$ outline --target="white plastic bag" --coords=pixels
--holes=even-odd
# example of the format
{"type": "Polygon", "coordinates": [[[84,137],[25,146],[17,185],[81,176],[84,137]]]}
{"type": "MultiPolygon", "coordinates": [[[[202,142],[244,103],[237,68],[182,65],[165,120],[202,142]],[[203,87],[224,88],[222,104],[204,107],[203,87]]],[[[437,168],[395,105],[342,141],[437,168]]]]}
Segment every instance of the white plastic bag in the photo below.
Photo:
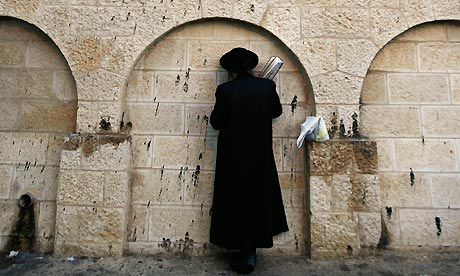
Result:
{"type": "Polygon", "coordinates": [[[324,119],[321,117],[311,116],[307,116],[306,121],[301,124],[301,132],[297,140],[297,146],[299,149],[302,145],[304,140],[320,142],[329,140],[329,137],[324,119]]]}

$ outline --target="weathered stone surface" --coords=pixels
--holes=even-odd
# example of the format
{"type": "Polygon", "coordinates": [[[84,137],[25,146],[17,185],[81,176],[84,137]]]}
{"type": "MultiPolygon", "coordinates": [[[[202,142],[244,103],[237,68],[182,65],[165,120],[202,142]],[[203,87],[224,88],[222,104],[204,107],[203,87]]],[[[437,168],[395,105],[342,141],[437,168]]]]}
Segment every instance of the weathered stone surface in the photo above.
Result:
{"type": "Polygon", "coordinates": [[[19,208],[16,200],[2,200],[0,203],[0,209],[2,214],[2,218],[0,221],[0,235],[5,236],[10,234],[14,226],[14,224],[17,219],[19,212],[19,208]]]}
{"type": "Polygon", "coordinates": [[[139,168],[146,167],[150,167],[152,163],[153,147],[153,136],[148,136],[132,135],[132,163],[133,167],[139,168]]]}
{"type": "Polygon", "coordinates": [[[184,134],[184,124],[183,120],[184,116],[184,104],[171,104],[157,103],[147,104],[143,103],[139,104],[131,103],[133,104],[128,104],[126,113],[129,120],[133,125],[132,132],[136,134],[184,134]]]}
{"type": "Polygon", "coordinates": [[[347,212],[349,207],[349,202],[352,197],[353,190],[352,189],[353,187],[351,182],[350,175],[333,175],[331,180],[332,184],[332,188],[331,195],[332,193],[331,204],[331,211],[336,212],[347,212]]]}
{"type": "Polygon", "coordinates": [[[23,65],[25,61],[25,57],[26,45],[21,41],[0,41],[0,65],[3,67],[19,67],[23,65]]]}
{"type": "Polygon", "coordinates": [[[321,74],[337,70],[337,62],[336,58],[337,54],[337,47],[335,39],[326,39],[304,39],[291,45],[292,50],[296,53],[300,61],[304,66],[307,72],[310,77],[321,74]]]}
{"type": "Polygon", "coordinates": [[[312,110],[310,107],[298,106],[295,104],[291,105],[283,105],[283,113],[280,117],[276,118],[273,122],[273,136],[276,137],[293,137],[291,138],[297,137],[300,133],[300,124],[304,122],[306,117],[312,114],[312,110]]]}
{"type": "Polygon", "coordinates": [[[73,255],[82,256],[94,257],[107,256],[114,256],[121,257],[123,253],[123,245],[120,243],[112,243],[114,242],[106,243],[101,243],[96,244],[76,242],[71,242],[63,241],[65,242],[58,241],[60,242],[55,242],[53,254],[61,257],[73,255]]]}
{"type": "Polygon", "coordinates": [[[263,16],[264,16],[263,20],[261,21],[260,25],[265,28],[272,33],[278,36],[278,38],[284,42],[285,44],[290,45],[295,41],[301,37],[301,24],[300,9],[295,7],[286,8],[286,7],[281,8],[271,7],[267,9],[267,10],[263,16]]]}
{"type": "Polygon", "coordinates": [[[353,137],[357,135],[359,131],[359,122],[360,106],[359,104],[353,105],[339,105],[317,104],[316,107],[316,116],[320,116],[324,118],[328,132],[330,138],[336,138],[353,137]]]}
{"type": "Polygon", "coordinates": [[[430,175],[431,185],[431,190],[433,205],[433,207],[438,208],[459,208],[460,204],[460,190],[459,179],[460,175],[456,174],[447,174],[445,175],[437,174],[435,175],[430,175]]]}
{"type": "Polygon", "coordinates": [[[365,78],[362,89],[361,98],[361,102],[364,104],[383,104],[387,102],[387,95],[386,90],[387,82],[385,74],[373,73],[368,73],[365,78]]]}
{"type": "Polygon", "coordinates": [[[394,155],[394,143],[392,139],[375,139],[376,143],[377,143],[378,163],[378,168],[379,172],[386,171],[392,171],[393,169],[394,163],[393,159],[394,155]]]}
{"type": "Polygon", "coordinates": [[[312,92],[308,89],[306,81],[304,77],[299,73],[289,73],[280,73],[280,88],[278,88],[280,95],[280,99],[282,104],[290,104],[295,103],[301,105],[307,104],[307,103],[311,102],[311,96],[312,92]]]}
{"type": "Polygon", "coordinates": [[[10,192],[10,195],[15,198],[20,198],[20,196],[26,193],[30,193],[38,200],[56,200],[56,196],[58,180],[59,168],[55,167],[41,165],[37,166],[27,164],[27,165],[16,166],[14,169],[14,184],[10,192]]]}
{"type": "Polygon", "coordinates": [[[428,0],[404,0],[400,2],[401,10],[404,17],[409,26],[413,26],[421,23],[431,21],[435,19],[433,9],[432,1],[428,0]]]}
{"type": "Polygon", "coordinates": [[[147,241],[148,239],[149,227],[148,229],[149,213],[149,206],[139,205],[131,205],[130,213],[128,221],[128,225],[127,242],[138,242],[147,241]]]}
{"type": "Polygon", "coordinates": [[[187,171],[185,169],[181,170],[174,170],[155,169],[151,170],[136,170],[133,172],[132,183],[131,182],[132,189],[131,202],[136,203],[149,205],[152,204],[182,204],[184,200],[184,193],[183,191],[186,180],[186,175],[187,171]]]}
{"type": "Polygon", "coordinates": [[[287,208],[301,208],[305,209],[307,205],[306,198],[306,182],[304,173],[291,173],[283,172],[278,174],[281,188],[284,206],[287,208]]]}
{"type": "Polygon", "coordinates": [[[214,0],[202,0],[201,3],[202,3],[203,11],[203,17],[207,18],[208,17],[215,17],[213,16],[222,17],[231,17],[233,14],[233,1],[229,0],[221,0],[218,5],[214,4],[214,0]]]}
{"type": "Polygon", "coordinates": [[[30,44],[27,50],[26,65],[27,67],[36,68],[59,68],[64,69],[69,68],[64,58],[57,47],[53,45],[51,41],[45,40],[41,41],[34,41],[34,43],[30,44]]]}
{"type": "Polygon", "coordinates": [[[216,86],[216,77],[215,73],[201,73],[186,71],[188,72],[174,73],[157,73],[155,81],[155,95],[156,101],[163,102],[183,102],[206,103],[212,103],[215,101],[214,97],[216,86]]]}
{"type": "Polygon", "coordinates": [[[163,40],[158,43],[153,45],[147,49],[140,62],[136,67],[138,69],[168,69],[185,70],[186,66],[186,58],[187,44],[185,40],[163,40]]]}
{"type": "Polygon", "coordinates": [[[127,206],[128,199],[129,193],[129,186],[128,188],[129,180],[129,176],[128,172],[112,171],[114,172],[105,172],[104,175],[105,179],[104,190],[104,207],[123,207],[127,206]]]}
{"type": "Polygon", "coordinates": [[[310,205],[311,203],[310,209],[313,214],[318,214],[330,211],[332,202],[332,176],[310,176],[310,205]]]}
{"type": "Polygon", "coordinates": [[[124,171],[128,169],[131,161],[130,155],[131,149],[131,143],[126,136],[106,136],[102,135],[93,140],[89,140],[94,137],[88,137],[84,140],[82,149],[83,153],[82,160],[82,170],[101,170],[124,171]]]}
{"type": "Polygon", "coordinates": [[[306,238],[306,214],[304,209],[298,208],[290,209],[286,209],[286,215],[288,223],[289,231],[282,233],[279,235],[275,236],[273,241],[274,245],[289,245],[293,246],[292,250],[294,254],[305,254],[306,250],[306,246],[305,242],[306,238]]]}
{"type": "Polygon", "coordinates": [[[387,74],[388,84],[388,100],[390,104],[418,104],[416,103],[425,104],[445,104],[449,102],[449,95],[448,91],[449,87],[448,83],[449,81],[447,75],[438,75],[418,74],[414,75],[410,74],[387,74]]]}
{"type": "Polygon", "coordinates": [[[53,87],[54,95],[56,95],[57,99],[62,101],[66,101],[77,100],[77,92],[75,80],[70,72],[66,70],[56,71],[54,73],[53,82],[54,86],[53,87]]]}
{"type": "Polygon", "coordinates": [[[23,103],[23,107],[24,111],[21,119],[20,126],[21,130],[31,130],[44,131],[42,130],[57,132],[74,132],[76,128],[76,108],[77,110],[76,101],[65,102],[61,103],[46,103],[39,101],[31,101],[23,103]]]}
{"type": "Polygon", "coordinates": [[[218,70],[220,67],[219,61],[220,57],[231,49],[236,47],[240,47],[249,48],[248,42],[244,41],[226,41],[222,42],[214,41],[207,41],[201,40],[199,41],[192,41],[189,43],[187,57],[188,55],[187,63],[187,67],[189,67],[193,70],[218,70]]]}
{"type": "Polygon", "coordinates": [[[258,24],[261,20],[263,16],[265,20],[265,17],[271,11],[266,9],[269,3],[267,1],[259,0],[254,1],[248,0],[244,0],[233,3],[233,17],[239,19],[253,23],[258,24]]]}
{"type": "MultiPolygon", "coordinates": [[[[298,149],[296,145],[296,139],[283,139],[283,166],[282,170],[288,172],[302,172],[306,169],[304,167],[305,161],[305,148],[298,149]]],[[[282,168],[278,168],[279,172],[282,168]]]]}
{"type": "Polygon", "coordinates": [[[200,105],[192,104],[186,104],[185,127],[185,132],[190,135],[211,136],[218,136],[218,131],[213,129],[210,123],[210,116],[213,109],[213,105],[209,104],[204,105],[204,104],[200,105]]]}
{"type": "Polygon", "coordinates": [[[403,33],[395,38],[395,41],[424,41],[422,42],[431,41],[447,41],[448,39],[447,33],[447,29],[449,25],[439,22],[435,24],[424,24],[413,27],[403,33]]]}
{"type": "Polygon", "coordinates": [[[78,88],[78,94],[79,100],[115,101],[119,100],[122,94],[122,83],[123,79],[119,75],[115,74],[103,69],[97,69],[85,73],[87,74],[76,76],[76,84],[78,88]]]}
{"type": "Polygon", "coordinates": [[[419,109],[418,107],[410,106],[378,106],[369,105],[367,106],[362,106],[360,112],[361,122],[360,129],[360,133],[369,137],[420,137],[422,134],[420,126],[419,109]],[[398,121],[398,124],[393,123],[398,121]]]}
{"type": "Polygon", "coordinates": [[[380,212],[374,212],[372,213],[358,213],[359,236],[360,240],[360,247],[365,247],[376,248],[380,238],[381,234],[381,216],[380,212]]]}
{"type": "Polygon", "coordinates": [[[352,210],[359,211],[363,211],[378,212],[380,208],[381,204],[380,195],[380,188],[378,179],[376,175],[366,174],[357,174],[352,176],[351,181],[351,193],[350,197],[348,201],[348,205],[352,210]]]}
{"type": "Polygon", "coordinates": [[[0,119],[0,130],[18,130],[19,128],[21,105],[19,101],[14,99],[0,99],[0,114],[2,114],[2,117],[0,119]]]}
{"type": "Polygon", "coordinates": [[[442,0],[437,1],[433,2],[433,8],[435,17],[437,20],[448,19],[454,19],[458,18],[459,13],[458,12],[460,9],[460,4],[456,1],[442,0]]]}
{"type": "Polygon", "coordinates": [[[370,13],[370,17],[372,29],[372,33],[373,39],[377,45],[382,46],[402,32],[408,28],[407,23],[403,19],[403,15],[399,10],[391,9],[371,9],[370,13]]]}
{"type": "Polygon", "coordinates": [[[353,76],[342,72],[337,71],[312,78],[312,85],[315,92],[315,99],[316,103],[329,104],[358,104],[363,80],[362,78],[353,76]]]}
{"type": "Polygon", "coordinates": [[[332,142],[320,143],[322,144],[312,143],[310,150],[310,171],[311,175],[319,175],[350,174],[353,168],[353,147],[351,143],[343,142],[338,142],[330,141],[332,142]]]}
{"type": "Polygon", "coordinates": [[[126,88],[125,94],[128,102],[139,101],[153,101],[153,90],[154,74],[149,71],[137,70],[133,70],[130,75],[126,88]]]}
{"type": "Polygon", "coordinates": [[[55,202],[39,202],[39,210],[38,223],[36,231],[37,231],[36,235],[38,239],[38,248],[40,252],[46,252],[51,253],[53,250],[55,234],[56,212],[56,206],[55,202]]]}
{"type": "Polygon", "coordinates": [[[460,133],[460,123],[454,118],[459,118],[460,114],[460,108],[453,106],[448,107],[424,107],[422,110],[422,118],[423,122],[425,122],[423,127],[424,131],[424,135],[427,137],[458,137],[460,133]]]}
{"type": "Polygon", "coordinates": [[[64,46],[66,49],[66,54],[70,67],[82,74],[92,70],[96,69],[100,66],[103,54],[103,50],[101,40],[100,38],[89,36],[80,36],[76,38],[71,38],[64,40],[64,46]]]}
{"type": "Polygon", "coordinates": [[[376,174],[378,170],[378,155],[376,143],[371,141],[355,141],[357,142],[352,142],[353,146],[354,158],[354,162],[353,171],[364,174],[376,174]]]}
{"type": "Polygon", "coordinates": [[[76,171],[64,170],[60,172],[57,196],[58,204],[80,204],[88,206],[98,206],[102,205],[104,197],[104,173],[102,172],[76,171]]]}
{"type": "Polygon", "coordinates": [[[452,42],[460,42],[460,27],[457,25],[459,24],[450,24],[448,25],[447,26],[447,30],[448,40],[452,42]]]}
{"type": "Polygon", "coordinates": [[[22,164],[29,164],[41,165],[45,164],[46,154],[47,148],[48,134],[43,133],[23,132],[13,132],[11,138],[9,148],[2,152],[8,152],[6,156],[9,156],[9,161],[13,163],[22,164]]]}
{"type": "Polygon", "coordinates": [[[110,130],[114,131],[118,131],[120,123],[119,118],[121,118],[120,105],[115,102],[100,102],[78,101],[77,126],[76,132],[91,133],[98,132],[100,131],[105,132],[105,130],[101,130],[101,126],[100,124],[103,119],[105,123],[110,123],[110,130]]]}
{"type": "Polygon", "coordinates": [[[429,72],[460,72],[460,44],[456,43],[444,43],[441,42],[437,43],[422,43],[418,45],[419,67],[420,71],[429,72]]]}
{"type": "Polygon", "coordinates": [[[337,213],[333,214],[320,214],[312,216],[311,226],[312,244],[312,248],[314,251],[327,249],[337,251],[346,251],[347,247],[350,246],[355,249],[359,248],[360,240],[358,233],[358,216],[350,213],[337,213]]]}
{"type": "Polygon", "coordinates": [[[202,206],[210,207],[212,203],[213,188],[214,180],[214,172],[206,171],[200,171],[195,168],[190,168],[187,172],[183,172],[184,190],[184,203],[189,205],[204,207],[202,206]]]}
{"type": "Polygon", "coordinates": [[[460,103],[460,74],[451,74],[450,76],[451,92],[452,101],[455,105],[456,104],[460,103]]]}
{"type": "Polygon", "coordinates": [[[9,191],[13,178],[13,166],[9,165],[0,165],[0,199],[7,199],[9,196],[9,191]]]}
{"type": "Polygon", "coordinates": [[[337,60],[338,70],[343,72],[348,73],[361,77],[365,77],[368,69],[371,62],[378,50],[377,46],[370,40],[348,39],[350,40],[341,40],[337,41],[337,60]]]}
{"type": "Polygon", "coordinates": [[[416,57],[416,44],[411,42],[394,42],[388,44],[380,51],[372,62],[370,69],[374,71],[387,71],[408,72],[412,72],[417,70],[416,57]]]}
{"type": "Polygon", "coordinates": [[[52,100],[57,98],[53,91],[53,72],[48,70],[17,70],[0,70],[0,90],[4,98],[8,98],[47,99],[52,100]]]}

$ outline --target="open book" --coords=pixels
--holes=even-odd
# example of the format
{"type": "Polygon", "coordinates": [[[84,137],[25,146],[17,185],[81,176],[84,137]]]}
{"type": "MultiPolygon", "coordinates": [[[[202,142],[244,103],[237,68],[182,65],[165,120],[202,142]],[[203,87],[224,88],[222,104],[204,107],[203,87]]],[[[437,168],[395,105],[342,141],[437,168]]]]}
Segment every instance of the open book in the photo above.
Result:
{"type": "Polygon", "coordinates": [[[263,68],[259,75],[259,77],[270,79],[272,80],[279,71],[283,64],[283,62],[280,58],[276,56],[272,56],[263,68]]]}

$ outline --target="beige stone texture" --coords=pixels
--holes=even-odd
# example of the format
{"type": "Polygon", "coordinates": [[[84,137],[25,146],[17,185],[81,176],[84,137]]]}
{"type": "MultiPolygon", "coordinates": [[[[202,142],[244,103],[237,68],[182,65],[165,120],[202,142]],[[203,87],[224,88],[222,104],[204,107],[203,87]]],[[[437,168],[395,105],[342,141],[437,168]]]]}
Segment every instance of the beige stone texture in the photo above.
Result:
{"type": "Polygon", "coordinates": [[[153,167],[158,168],[164,167],[178,169],[186,167],[193,168],[199,164],[201,169],[214,169],[215,155],[217,147],[217,139],[213,137],[166,137],[156,136],[154,139],[154,146],[153,167]]]}
{"type": "Polygon", "coordinates": [[[306,246],[305,242],[306,238],[306,216],[305,209],[286,209],[286,215],[288,223],[289,231],[280,234],[273,239],[274,247],[273,251],[277,249],[277,245],[291,245],[293,249],[289,250],[295,255],[302,255],[306,253],[306,246]]]}
{"type": "Polygon", "coordinates": [[[418,45],[419,65],[420,71],[429,72],[460,72],[460,44],[456,43],[446,43],[440,42],[438,43],[422,43],[418,45]]]}
{"type": "Polygon", "coordinates": [[[149,206],[139,205],[132,205],[128,222],[127,238],[128,242],[144,242],[148,240],[149,226],[148,222],[149,212],[149,206]]]}
{"type": "Polygon", "coordinates": [[[361,77],[365,77],[368,68],[371,62],[378,50],[377,46],[370,40],[352,39],[347,40],[341,40],[337,41],[337,60],[338,70],[347,73],[357,76],[361,77]]]}
{"type": "Polygon", "coordinates": [[[267,38],[267,36],[264,36],[264,40],[262,42],[261,40],[249,41],[250,47],[249,49],[257,54],[259,58],[259,63],[253,71],[261,71],[266,63],[270,57],[275,56],[280,57],[283,61],[283,65],[280,70],[281,72],[288,71],[297,71],[300,69],[296,63],[297,58],[292,56],[286,51],[285,46],[281,43],[277,41],[272,41],[267,38]]]}
{"type": "Polygon", "coordinates": [[[283,7],[284,8],[269,7],[265,13],[263,19],[260,23],[260,25],[272,33],[277,34],[279,39],[283,41],[285,44],[290,45],[295,41],[301,37],[301,22],[300,9],[295,7],[289,7],[291,8],[283,7]]]}
{"type": "Polygon", "coordinates": [[[422,119],[424,123],[423,128],[425,137],[450,137],[454,138],[459,137],[460,131],[459,129],[460,125],[457,119],[460,115],[460,108],[455,106],[450,106],[446,107],[422,107],[422,119]]]}
{"type": "Polygon", "coordinates": [[[320,143],[312,143],[309,154],[310,160],[310,173],[312,176],[317,175],[325,176],[328,175],[346,175],[351,174],[353,167],[353,147],[350,143],[342,142],[334,142],[330,141],[332,142],[319,144],[320,143]]]}
{"type": "Polygon", "coordinates": [[[442,172],[458,171],[458,165],[456,159],[456,153],[454,141],[450,140],[434,139],[425,139],[423,142],[419,140],[399,140],[395,141],[395,151],[396,155],[395,162],[395,168],[398,170],[407,171],[410,167],[417,171],[442,172]]]}
{"type": "Polygon", "coordinates": [[[82,74],[96,69],[100,66],[102,58],[103,52],[102,44],[100,39],[96,37],[86,36],[80,36],[76,37],[68,38],[63,42],[65,46],[66,50],[66,54],[68,62],[71,68],[82,74]]]}
{"type": "Polygon", "coordinates": [[[450,77],[450,81],[451,89],[450,94],[451,92],[452,102],[454,104],[456,104],[460,103],[460,74],[451,74],[450,77]]]}
{"type": "Polygon", "coordinates": [[[364,104],[383,104],[387,103],[387,96],[386,92],[387,82],[385,74],[373,73],[368,73],[365,78],[364,81],[361,94],[361,102],[364,104]]]}
{"type": "Polygon", "coordinates": [[[384,9],[379,8],[379,9],[370,9],[371,31],[373,40],[377,45],[382,46],[395,37],[399,34],[406,30],[408,26],[402,14],[402,12],[396,9],[384,9]]]}
{"type": "Polygon", "coordinates": [[[18,130],[19,128],[20,116],[21,107],[20,102],[14,99],[0,99],[0,114],[1,112],[2,116],[0,119],[0,130],[18,130]]]}
{"type": "Polygon", "coordinates": [[[360,240],[360,247],[365,247],[376,248],[379,242],[382,230],[382,221],[380,212],[374,212],[372,213],[358,213],[359,236],[360,240]]]}
{"type": "Polygon", "coordinates": [[[361,120],[360,133],[366,136],[371,137],[421,137],[422,133],[420,123],[419,108],[414,106],[392,106],[367,105],[361,107],[360,114],[361,120]],[[393,123],[398,121],[398,124],[393,123]]]}
{"type": "Polygon", "coordinates": [[[378,71],[385,71],[408,72],[413,72],[417,70],[416,51],[416,44],[412,42],[394,42],[386,45],[382,49],[373,60],[369,70],[378,71]]]}
{"type": "Polygon", "coordinates": [[[456,1],[444,0],[440,0],[433,2],[433,7],[435,18],[438,20],[449,19],[458,18],[458,12],[460,9],[460,3],[456,1]]]}
{"type": "Polygon", "coordinates": [[[64,242],[58,241],[55,242],[53,254],[57,256],[63,257],[72,255],[93,257],[108,256],[114,256],[118,257],[122,256],[123,248],[122,244],[118,243],[102,243],[100,242],[96,244],[92,243],[68,242],[64,242]]]}
{"type": "Polygon", "coordinates": [[[261,0],[252,1],[250,0],[243,0],[239,1],[233,3],[233,18],[241,19],[242,20],[257,24],[261,21],[262,17],[266,15],[269,11],[267,11],[267,7],[269,4],[269,2],[261,0]]]}
{"type": "Polygon", "coordinates": [[[185,127],[185,132],[190,135],[211,136],[218,136],[218,131],[213,129],[210,123],[210,116],[213,109],[213,104],[203,104],[199,105],[193,104],[186,104],[185,127]]]}
{"type": "Polygon", "coordinates": [[[331,181],[332,185],[331,196],[332,194],[331,201],[331,211],[336,212],[344,212],[348,211],[349,205],[349,200],[351,199],[353,190],[352,183],[351,182],[350,175],[333,175],[331,181]]]}
{"type": "Polygon", "coordinates": [[[20,67],[24,64],[25,60],[25,56],[26,46],[23,41],[16,41],[0,40],[0,65],[3,67],[20,67]]]}
{"type": "Polygon", "coordinates": [[[22,70],[16,69],[14,70],[0,70],[0,90],[2,93],[2,97],[9,98],[46,99],[52,100],[57,98],[53,91],[53,71],[49,70],[22,70]]]}
{"type": "Polygon", "coordinates": [[[103,170],[124,171],[128,169],[131,162],[130,154],[131,150],[131,143],[126,136],[106,136],[102,135],[93,140],[95,137],[85,137],[82,147],[83,152],[81,169],[86,170],[95,170],[93,171],[103,170]]]}
{"type": "Polygon", "coordinates": [[[0,165],[0,199],[7,199],[9,196],[9,191],[13,178],[13,166],[9,165],[0,165]]]}
{"type": "Polygon", "coordinates": [[[409,26],[414,26],[421,23],[430,21],[435,20],[432,1],[428,0],[401,0],[400,3],[401,10],[403,14],[405,19],[409,26]]]}
{"type": "Polygon", "coordinates": [[[77,124],[77,128],[76,132],[91,133],[97,132],[101,131],[100,124],[102,119],[106,122],[110,122],[111,130],[113,131],[117,131],[120,123],[120,119],[122,112],[120,112],[121,107],[113,103],[116,102],[101,102],[79,101],[78,103],[77,124]]]}
{"type": "MultiPolygon", "coordinates": [[[[104,196],[104,172],[77,171],[69,170],[61,170],[59,177],[59,184],[57,194],[57,199],[59,204],[74,205],[96,206],[100,206],[103,204],[104,196]]],[[[71,225],[70,227],[75,227],[71,225]]]]}
{"type": "Polygon", "coordinates": [[[67,68],[67,64],[64,58],[60,52],[52,42],[47,40],[40,41],[35,41],[29,45],[27,51],[26,66],[32,68],[56,68],[65,69],[67,68]]]}
{"type": "MultiPolygon", "coordinates": [[[[186,39],[207,39],[213,37],[218,37],[219,35],[228,39],[229,37],[227,36],[225,31],[228,30],[230,33],[232,28],[228,22],[211,20],[201,24],[197,24],[181,25],[168,34],[169,39],[177,39],[181,40],[186,39]]],[[[246,38],[246,33],[250,32],[247,30],[242,30],[242,36],[246,38]]],[[[241,38],[242,37],[236,36],[232,36],[232,40],[241,38]]],[[[159,55],[166,52],[158,52],[159,55]]]]}
{"type": "Polygon", "coordinates": [[[79,100],[118,101],[121,97],[121,93],[122,83],[123,79],[118,75],[103,69],[95,69],[97,70],[88,71],[86,74],[77,76],[75,80],[78,88],[79,94],[79,100]]]}
{"type": "Polygon", "coordinates": [[[308,88],[306,84],[304,76],[297,72],[293,73],[287,73],[282,72],[280,75],[280,86],[277,90],[280,95],[280,99],[282,104],[290,104],[294,102],[300,105],[305,105],[311,102],[311,93],[308,88]]]}
{"type": "Polygon", "coordinates": [[[62,150],[63,148],[64,136],[61,134],[53,134],[51,132],[48,141],[48,146],[46,156],[46,165],[51,166],[59,166],[61,155],[62,150]]]}
{"type": "Polygon", "coordinates": [[[186,59],[187,41],[183,40],[170,40],[166,39],[149,47],[146,51],[136,68],[141,69],[161,69],[186,70],[186,59]]]}
{"type": "Polygon", "coordinates": [[[139,204],[149,205],[160,204],[182,204],[184,201],[184,193],[183,191],[186,180],[187,171],[185,169],[177,170],[154,169],[152,170],[134,170],[131,185],[132,189],[131,202],[139,204]]]}
{"type": "Polygon", "coordinates": [[[231,49],[236,47],[240,47],[249,48],[249,43],[245,41],[208,41],[201,40],[197,41],[190,41],[188,44],[187,56],[189,57],[187,61],[187,68],[191,68],[192,72],[195,70],[212,70],[214,71],[220,69],[219,61],[220,57],[231,49]]]}
{"type": "Polygon", "coordinates": [[[215,101],[214,97],[216,85],[216,77],[215,73],[201,73],[190,71],[177,73],[157,73],[155,79],[155,97],[157,102],[181,102],[204,103],[212,103],[215,101]]]}
{"type": "Polygon", "coordinates": [[[26,165],[15,166],[14,171],[13,185],[11,188],[10,195],[14,198],[18,199],[22,195],[26,193],[30,193],[38,200],[55,200],[57,190],[59,169],[58,167],[44,166],[43,165],[37,166],[28,164],[26,165]]]}
{"type": "Polygon", "coordinates": [[[283,201],[285,208],[297,208],[306,209],[307,204],[306,199],[306,182],[305,175],[302,173],[285,172],[281,172],[277,175],[279,175],[280,186],[282,193],[283,201]]]}
{"type": "Polygon", "coordinates": [[[457,24],[453,23],[455,24],[451,24],[447,25],[447,30],[448,40],[454,42],[459,42],[460,40],[460,27],[458,23],[457,24]]]}
{"type": "Polygon", "coordinates": [[[78,150],[66,150],[64,149],[61,154],[60,167],[60,168],[65,170],[80,169],[81,165],[82,152],[78,150]]]}
{"type": "Polygon", "coordinates": [[[399,35],[395,39],[395,41],[419,41],[423,42],[432,41],[448,41],[448,36],[447,29],[449,25],[444,23],[444,24],[440,22],[435,24],[424,24],[410,28],[410,29],[399,35]]]}
{"type": "Polygon", "coordinates": [[[403,207],[423,207],[428,208],[432,207],[431,192],[429,180],[429,176],[425,173],[420,173],[414,170],[414,175],[415,177],[412,184],[410,173],[410,169],[408,169],[406,173],[389,172],[379,173],[381,192],[382,206],[403,207]]]}
{"type": "Polygon", "coordinates": [[[112,172],[105,172],[104,175],[105,176],[104,183],[105,181],[104,188],[104,207],[120,207],[124,208],[127,204],[129,197],[129,189],[128,185],[130,176],[127,172],[111,171],[112,172]]]}
{"type": "Polygon", "coordinates": [[[327,212],[331,210],[332,200],[332,176],[310,176],[310,209],[313,214],[318,214],[327,212]]]}
{"type": "MultiPolygon", "coordinates": [[[[282,150],[283,158],[283,164],[282,171],[289,172],[302,172],[306,169],[304,168],[305,160],[305,148],[298,149],[296,145],[296,139],[283,139],[283,152],[282,150]]],[[[277,168],[279,172],[282,168],[277,168]]]]}
{"type": "Polygon", "coordinates": [[[157,102],[159,103],[146,104],[144,103],[138,104],[136,103],[128,104],[126,114],[133,126],[132,131],[133,134],[184,134],[184,124],[183,120],[184,114],[184,104],[166,104],[157,102]]]}
{"type": "Polygon", "coordinates": [[[55,202],[39,202],[39,212],[36,238],[38,238],[38,248],[39,252],[45,252],[49,253],[53,252],[54,241],[55,235],[56,211],[56,206],[55,202]]]}
{"type": "Polygon", "coordinates": [[[76,110],[77,106],[75,101],[59,103],[33,101],[23,103],[23,113],[20,124],[20,129],[28,131],[34,130],[37,131],[68,132],[74,132],[76,127],[76,110]]]}
{"type": "Polygon", "coordinates": [[[274,157],[277,170],[281,170],[283,167],[283,142],[282,144],[283,139],[281,138],[273,138],[272,141],[274,157]]]}
{"type": "Polygon", "coordinates": [[[75,81],[72,75],[69,71],[65,70],[60,70],[62,71],[56,71],[54,72],[53,81],[54,86],[53,87],[54,93],[56,96],[58,100],[65,101],[77,100],[77,94],[75,81]]]}
{"type": "Polygon", "coordinates": [[[381,204],[379,180],[376,175],[366,174],[357,174],[351,177],[352,193],[348,201],[348,205],[352,210],[374,212],[379,212],[381,204]]]}
{"type": "Polygon", "coordinates": [[[201,171],[196,168],[190,168],[187,172],[183,172],[184,184],[184,204],[189,205],[195,206],[199,206],[203,209],[203,206],[208,207],[212,206],[212,201],[214,178],[214,172],[206,171],[201,171]]]}
{"type": "Polygon", "coordinates": [[[150,167],[152,163],[153,147],[153,136],[147,136],[133,135],[132,138],[132,166],[136,168],[146,168],[150,167]]]}
{"type": "Polygon", "coordinates": [[[321,250],[346,251],[347,247],[350,246],[355,249],[359,248],[360,240],[358,229],[359,229],[358,221],[358,217],[356,214],[348,213],[335,213],[333,214],[323,214],[313,215],[311,219],[312,248],[314,251],[321,250]]]}
{"type": "Polygon", "coordinates": [[[153,90],[154,82],[153,84],[154,76],[150,71],[137,70],[133,70],[130,75],[130,77],[126,86],[126,90],[125,92],[126,98],[128,102],[139,101],[153,101],[153,90]]]}
{"type": "Polygon", "coordinates": [[[459,208],[460,204],[460,191],[459,179],[460,175],[456,174],[437,174],[433,175],[430,175],[432,196],[433,203],[433,207],[438,208],[459,208]]]}
{"type": "Polygon", "coordinates": [[[422,74],[387,74],[388,86],[388,100],[390,104],[445,104],[449,103],[449,81],[447,75],[434,75],[422,74]]]}
{"type": "Polygon", "coordinates": [[[307,72],[310,77],[321,74],[337,70],[337,47],[335,39],[304,39],[300,41],[291,45],[292,50],[296,52],[300,61],[304,66],[307,72]]]}
{"type": "Polygon", "coordinates": [[[375,139],[376,143],[377,143],[378,161],[378,168],[379,172],[386,171],[392,171],[394,168],[394,163],[393,159],[395,150],[394,149],[394,143],[392,139],[375,139]]]}
{"type": "Polygon", "coordinates": [[[273,136],[276,137],[293,137],[291,138],[297,137],[300,133],[300,124],[304,122],[307,116],[310,116],[312,113],[312,109],[308,107],[292,105],[283,105],[283,113],[280,117],[276,118],[273,122],[273,136]]]}
{"type": "MultiPolygon", "coordinates": [[[[22,132],[13,132],[11,138],[12,138],[10,146],[8,150],[9,159],[12,163],[21,164],[28,164],[41,165],[45,164],[48,136],[49,135],[44,133],[22,132]]],[[[7,152],[6,150],[3,152],[7,152]]]]}
{"type": "Polygon", "coordinates": [[[330,73],[312,78],[312,85],[315,92],[315,102],[322,104],[359,104],[359,97],[363,80],[362,78],[351,75],[338,71],[330,73]]]}
{"type": "Polygon", "coordinates": [[[2,200],[0,203],[0,208],[2,216],[2,220],[0,220],[0,235],[5,236],[9,235],[13,229],[14,225],[15,222],[19,213],[19,208],[16,200],[2,200]]]}

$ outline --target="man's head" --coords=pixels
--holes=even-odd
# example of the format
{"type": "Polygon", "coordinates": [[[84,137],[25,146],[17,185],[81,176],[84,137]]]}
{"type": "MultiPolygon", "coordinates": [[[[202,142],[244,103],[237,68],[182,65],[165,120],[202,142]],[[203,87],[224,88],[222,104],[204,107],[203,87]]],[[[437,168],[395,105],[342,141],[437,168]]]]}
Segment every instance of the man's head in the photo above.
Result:
{"type": "Polygon", "coordinates": [[[220,65],[225,69],[230,72],[235,73],[247,72],[253,69],[257,66],[258,62],[258,55],[253,52],[244,48],[239,47],[233,49],[225,54],[220,58],[220,65]]]}

